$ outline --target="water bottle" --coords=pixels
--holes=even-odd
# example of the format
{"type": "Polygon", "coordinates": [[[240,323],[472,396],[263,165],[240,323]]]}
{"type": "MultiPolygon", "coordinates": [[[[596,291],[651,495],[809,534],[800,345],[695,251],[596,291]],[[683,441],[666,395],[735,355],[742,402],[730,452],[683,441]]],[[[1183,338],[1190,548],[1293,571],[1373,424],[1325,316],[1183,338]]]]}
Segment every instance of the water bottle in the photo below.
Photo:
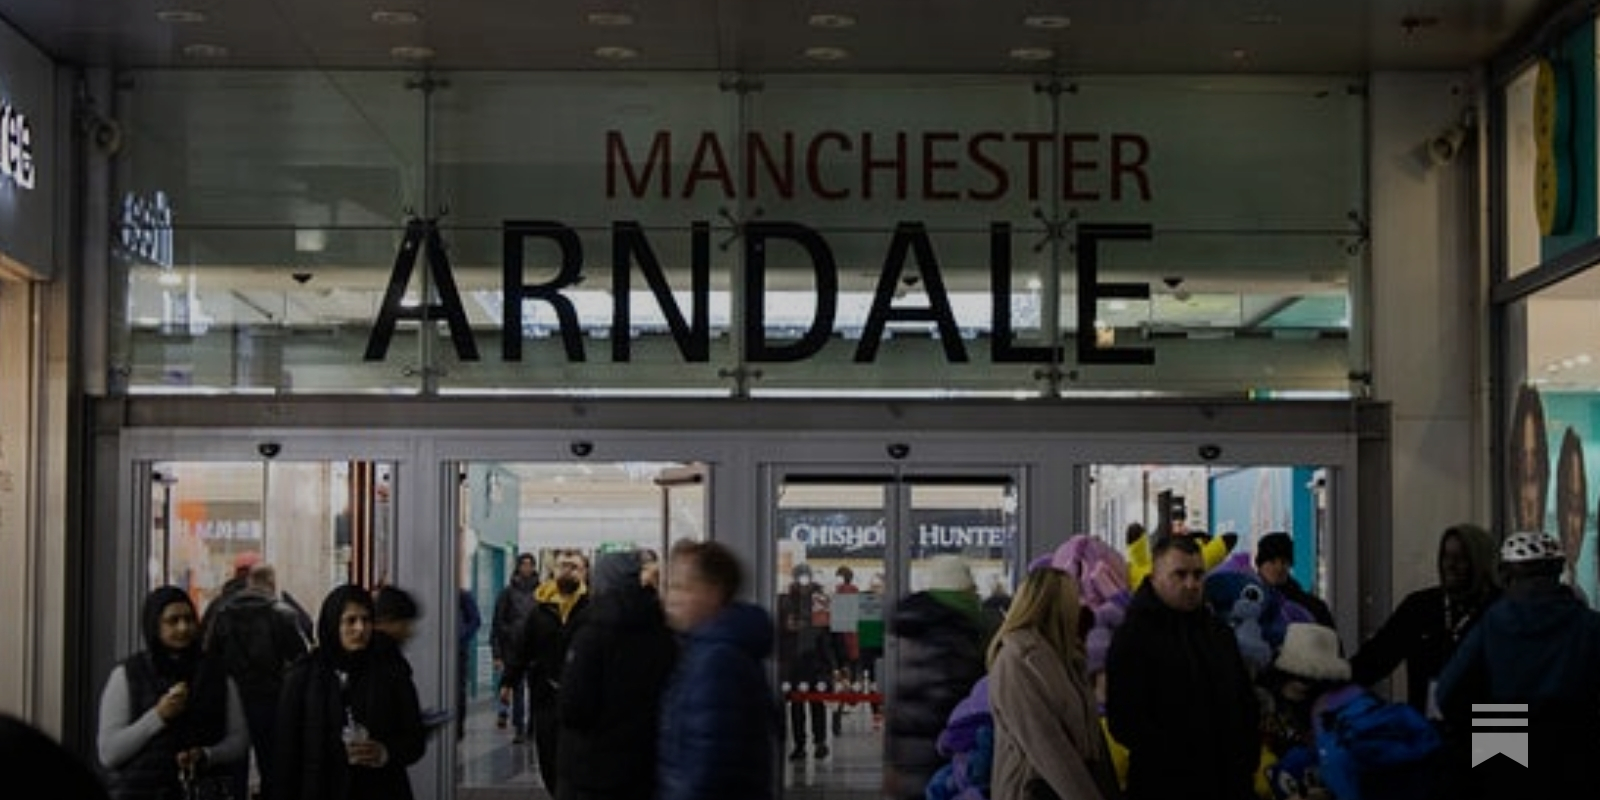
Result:
{"type": "Polygon", "coordinates": [[[365,742],[368,738],[368,731],[363,725],[355,720],[351,711],[346,708],[346,721],[341,733],[343,741],[347,749],[347,757],[353,763],[353,754],[349,754],[349,746],[356,743],[365,742]]]}

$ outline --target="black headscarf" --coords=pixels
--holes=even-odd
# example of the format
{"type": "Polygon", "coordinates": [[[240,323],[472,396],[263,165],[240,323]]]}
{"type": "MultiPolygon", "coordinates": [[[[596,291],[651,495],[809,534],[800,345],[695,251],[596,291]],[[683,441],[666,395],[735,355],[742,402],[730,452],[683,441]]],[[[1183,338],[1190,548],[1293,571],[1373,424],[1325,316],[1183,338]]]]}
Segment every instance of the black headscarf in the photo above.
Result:
{"type": "Polygon", "coordinates": [[[225,732],[227,707],[226,675],[220,664],[212,664],[202,657],[201,637],[198,632],[188,646],[179,650],[173,650],[163,643],[160,636],[162,615],[166,607],[173,604],[182,604],[195,614],[195,625],[199,624],[199,615],[189,594],[177,586],[163,585],[147,594],[141,613],[141,628],[146,644],[145,655],[160,683],[161,692],[177,682],[189,683],[188,709],[178,725],[180,742],[186,746],[215,744],[225,732]]]}
{"type": "Polygon", "coordinates": [[[325,597],[320,609],[316,629],[317,655],[337,669],[349,673],[363,671],[366,665],[371,648],[353,652],[343,649],[340,636],[340,619],[346,606],[353,603],[365,607],[369,615],[375,617],[374,601],[370,592],[364,588],[353,584],[346,584],[334,588],[325,597]]]}
{"type": "Polygon", "coordinates": [[[146,648],[156,673],[170,683],[180,682],[193,682],[201,659],[201,637],[197,634],[186,648],[179,650],[169,649],[161,640],[161,618],[166,607],[173,604],[181,604],[188,607],[195,616],[197,626],[199,617],[192,600],[186,592],[176,586],[164,585],[153,590],[146,596],[141,615],[141,627],[146,648]]]}

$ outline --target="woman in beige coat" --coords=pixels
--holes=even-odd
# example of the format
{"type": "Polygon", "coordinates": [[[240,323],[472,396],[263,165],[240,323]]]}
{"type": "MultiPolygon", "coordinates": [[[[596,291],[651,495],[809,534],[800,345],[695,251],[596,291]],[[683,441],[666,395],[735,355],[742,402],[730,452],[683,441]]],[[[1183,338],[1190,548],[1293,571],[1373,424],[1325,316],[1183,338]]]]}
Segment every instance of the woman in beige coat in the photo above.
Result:
{"type": "Polygon", "coordinates": [[[1085,664],[1085,650],[1078,633],[1080,606],[1076,579],[1041,559],[1030,569],[989,649],[990,699],[995,728],[995,751],[990,795],[993,800],[1116,800],[1120,795],[1085,664]]]}

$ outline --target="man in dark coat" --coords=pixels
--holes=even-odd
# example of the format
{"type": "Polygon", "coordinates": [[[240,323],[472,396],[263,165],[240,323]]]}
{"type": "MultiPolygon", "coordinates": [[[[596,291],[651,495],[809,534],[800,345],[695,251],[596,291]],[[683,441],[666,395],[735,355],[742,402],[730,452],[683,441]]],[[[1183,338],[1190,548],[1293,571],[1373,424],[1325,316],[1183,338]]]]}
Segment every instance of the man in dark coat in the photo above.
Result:
{"type": "Polygon", "coordinates": [[[1127,795],[1130,800],[1251,800],[1260,751],[1259,708],[1249,675],[1231,629],[1208,610],[1203,601],[1204,562],[1197,543],[1191,537],[1171,536],[1158,539],[1152,547],[1152,572],[1136,590],[1123,623],[1115,631],[1108,651],[1106,713],[1113,738],[1128,748],[1127,795]]]}
{"type": "Polygon", "coordinates": [[[497,720],[497,726],[504,729],[509,721],[514,731],[514,743],[525,742],[530,728],[526,677],[514,684],[505,680],[506,665],[522,650],[529,616],[537,604],[533,594],[538,584],[537,564],[533,553],[523,553],[518,556],[515,569],[506,586],[496,598],[491,618],[490,641],[494,671],[501,675],[502,684],[510,687],[510,692],[501,692],[502,709],[497,720]]]}
{"type": "Polygon", "coordinates": [[[773,800],[776,796],[775,765],[781,736],[779,718],[765,663],[773,651],[774,623],[772,615],[756,605],[735,600],[743,583],[743,569],[732,552],[719,542],[683,540],[674,545],[668,563],[666,610],[670,626],[681,635],[682,652],[662,699],[656,800],[773,800]]]}
{"type": "MultiPolygon", "coordinates": [[[[250,568],[245,586],[216,605],[211,627],[207,629],[204,647],[207,654],[219,658],[239,690],[261,781],[261,795],[271,797],[275,766],[273,749],[275,745],[277,706],[284,677],[291,665],[307,653],[308,645],[301,637],[294,612],[278,599],[275,568],[269,563],[256,563],[250,568]]],[[[235,795],[240,798],[248,795],[249,763],[245,760],[235,767],[235,795]]]]}
{"type": "Polygon", "coordinates": [[[1276,531],[1265,534],[1257,541],[1254,558],[1257,574],[1261,581],[1278,592],[1284,599],[1298,605],[1311,615],[1315,622],[1329,628],[1337,628],[1333,615],[1327,603],[1304,588],[1293,576],[1294,555],[1292,538],[1287,532],[1276,531]]]}
{"type": "Polygon", "coordinates": [[[582,624],[572,635],[557,701],[560,722],[557,800],[651,800],[655,792],[657,727],[661,697],[674,663],[676,644],[655,591],[641,583],[639,553],[629,551],[604,553],[597,560],[590,586],[590,604],[582,624]]]}
{"type": "Polygon", "coordinates": [[[584,617],[589,601],[587,584],[588,560],[578,550],[564,550],[555,554],[555,576],[537,585],[533,592],[535,603],[524,624],[521,642],[516,652],[509,656],[502,680],[501,697],[504,701],[512,687],[525,680],[529,690],[529,710],[541,781],[552,796],[558,796],[560,726],[558,704],[562,675],[570,643],[584,617]]]}

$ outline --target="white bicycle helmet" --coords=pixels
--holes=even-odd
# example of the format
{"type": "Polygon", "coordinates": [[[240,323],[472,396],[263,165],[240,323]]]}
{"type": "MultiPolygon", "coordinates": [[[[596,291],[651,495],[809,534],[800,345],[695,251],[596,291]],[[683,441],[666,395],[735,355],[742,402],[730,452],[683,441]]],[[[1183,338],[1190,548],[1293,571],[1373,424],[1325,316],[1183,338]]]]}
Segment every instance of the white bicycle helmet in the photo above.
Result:
{"type": "Polygon", "coordinates": [[[1565,554],[1561,544],[1554,536],[1541,532],[1517,532],[1508,537],[1501,546],[1501,562],[1506,563],[1522,563],[1553,560],[1564,560],[1565,554]]]}

